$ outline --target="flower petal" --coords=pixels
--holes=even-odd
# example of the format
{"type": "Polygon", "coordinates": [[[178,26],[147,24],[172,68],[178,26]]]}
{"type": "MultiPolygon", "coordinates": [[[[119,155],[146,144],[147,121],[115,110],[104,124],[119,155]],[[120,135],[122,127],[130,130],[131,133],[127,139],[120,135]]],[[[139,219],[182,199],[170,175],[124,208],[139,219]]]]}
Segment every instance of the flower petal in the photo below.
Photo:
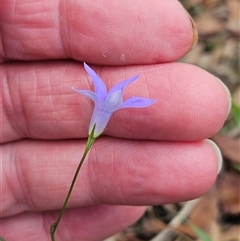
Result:
{"type": "Polygon", "coordinates": [[[136,108],[141,108],[149,106],[156,102],[156,100],[155,99],[151,99],[139,97],[133,97],[129,98],[125,101],[123,103],[121,108],[133,107],[136,108]]]}
{"type": "Polygon", "coordinates": [[[96,74],[94,70],[93,70],[85,63],[84,62],[84,67],[87,72],[90,76],[91,77],[94,84],[95,92],[101,102],[103,102],[107,94],[107,89],[105,84],[101,78],[96,74]]]}
{"type": "Polygon", "coordinates": [[[112,93],[119,90],[123,91],[124,88],[128,85],[136,80],[137,80],[137,78],[141,75],[137,75],[137,76],[132,77],[121,82],[112,87],[109,91],[108,94],[112,93]]]}
{"type": "Polygon", "coordinates": [[[108,111],[109,112],[103,111],[103,110],[100,105],[95,105],[94,109],[90,123],[89,128],[89,132],[88,130],[89,136],[92,131],[94,126],[95,126],[95,128],[94,132],[93,137],[96,138],[103,133],[106,128],[107,125],[112,114],[112,112],[108,111]]]}
{"type": "Polygon", "coordinates": [[[112,113],[118,109],[122,107],[123,102],[122,93],[119,89],[118,91],[116,91],[112,93],[108,94],[103,104],[102,109],[105,112],[110,113],[110,112],[112,113]]]}
{"type": "Polygon", "coordinates": [[[87,90],[78,90],[73,87],[72,86],[72,90],[80,94],[84,95],[92,100],[96,103],[99,104],[100,102],[98,97],[94,92],[87,90]]]}

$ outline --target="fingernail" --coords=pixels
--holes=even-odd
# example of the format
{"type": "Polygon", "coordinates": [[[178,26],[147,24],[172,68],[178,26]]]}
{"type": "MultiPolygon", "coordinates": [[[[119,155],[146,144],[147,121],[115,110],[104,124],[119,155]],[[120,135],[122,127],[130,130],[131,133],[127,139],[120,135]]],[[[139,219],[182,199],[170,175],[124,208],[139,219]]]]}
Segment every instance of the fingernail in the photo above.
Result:
{"type": "Polygon", "coordinates": [[[217,174],[219,174],[221,170],[223,162],[222,156],[221,152],[219,148],[212,140],[206,139],[207,142],[211,145],[215,152],[217,159],[218,165],[217,174]]]}
{"type": "Polygon", "coordinates": [[[189,18],[191,22],[193,33],[193,38],[192,45],[189,51],[190,51],[197,45],[198,41],[198,34],[196,26],[192,18],[189,14],[187,11],[187,13],[189,18]]]}
{"type": "Polygon", "coordinates": [[[219,81],[223,88],[226,94],[227,99],[229,104],[228,113],[229,114],[231,110],[231,107],[232,101],[230,92],[226,85],[218,78],[216,79],[219,81]]]}

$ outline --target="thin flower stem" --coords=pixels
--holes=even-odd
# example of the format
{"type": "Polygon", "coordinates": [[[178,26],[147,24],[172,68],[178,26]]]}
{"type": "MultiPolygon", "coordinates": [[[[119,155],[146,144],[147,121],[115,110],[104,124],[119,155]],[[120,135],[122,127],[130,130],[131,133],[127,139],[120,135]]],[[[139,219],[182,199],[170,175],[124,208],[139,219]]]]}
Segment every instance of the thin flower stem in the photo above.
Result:
{"type": "Polygon", "coordinates": [[[85,149],[85,150],[81,159],[78,166],[72,181],[67,195],[61,210],[59,215],[57,221],[52,224],[50,228],[51,240],[54,241],[55,241],[55,233],[61,219],[67,206],[67,204],[69,200],[71,194],[75,183],[80,170],[85,159],[89,151],[95,140],[94,136],[93,138],[94,129],[96,128],[93,128],[93,130],[91,134],[89,135],[85,149]]]}

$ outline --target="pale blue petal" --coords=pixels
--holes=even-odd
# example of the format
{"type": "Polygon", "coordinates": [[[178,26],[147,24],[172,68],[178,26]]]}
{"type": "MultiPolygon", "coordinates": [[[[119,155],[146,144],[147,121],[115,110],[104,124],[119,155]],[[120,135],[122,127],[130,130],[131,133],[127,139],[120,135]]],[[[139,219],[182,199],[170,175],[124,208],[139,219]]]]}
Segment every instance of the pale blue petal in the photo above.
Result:
{"type": "Polygon", "coordinates": [[[71,88],[76,92],[89,98],[95,102],[95,103],[99,104],[100,102],[98,97],[94,92],[86,90],[78,90],[73,87],[71,88]]]}
{"type": "Polygon", "coordinates": [[[95,92],[101,102],[103,102],[107,94],[107,89],[105,84],[101,78],[96,74],[94,70],[93,70],[85,63],[84,62],[84,67],[87,72],[90,76],[91,77],[94,84],[95,92]]]}
{"type": "Polygon", "coordinates": [[[137,80],[137,78],[141,75],[137,75],[137,76],[132,77],[119,83],[112,87],[108,93],[109,94],[119,90],[123,91],[124,88],[128,85],[136,80],[137,80]]]}
{"type": "Polygon", "coordinates": [[[103,104],[102,108],[104,112],[112,112],[112,113],[116,110],[122,107],[123,102],[122,93],[119,89],[118,91],[116,91],[112,93],[108,94],[103,104]]]}
{"type": "Polygon", "coordinates": [[[123,101],[122,98],[122,94],[120,90],[118,91],[116,91],[107,96],[104,102],[98,105],[95,105],[94,109],[89,128],[89,133],[91,133],[94,126],[95,125],[94,137],[96,137],[98,136],[105,130],[110,118],[114,111],[115,111],[121,108],[122,106],[123,101]]]}
{"type": "Polygon", "coordinates": [[[157,101],[155,99],[151,99],[139,97],[132,97],[130,98],[129,98],[125,101],[123,102],[122,107],[123,108],[129,107],[140,108],[146,107],[151,105],[157,101]]]}
{"type": "Polygon", "coordinates": [[[112,112],[104,111],[99,105],[95,105],[94,109],[90,123],[89,130],[89,136],[95,124],[94,137],[95,138],[96,138],[103,133],[106,128],[107,125],[112,114],[112,112]]]}

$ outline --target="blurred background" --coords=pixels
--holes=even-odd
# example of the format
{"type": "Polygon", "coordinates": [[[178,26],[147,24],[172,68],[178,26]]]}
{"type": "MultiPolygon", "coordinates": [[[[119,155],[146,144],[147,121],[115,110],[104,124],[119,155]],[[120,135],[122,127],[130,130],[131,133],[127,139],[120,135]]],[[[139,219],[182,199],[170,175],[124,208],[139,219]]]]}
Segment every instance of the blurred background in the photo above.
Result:
{"type": "Polygon", "coordinates": [[[208,71],[223,81],[230,90],[233,102],[230,114],[223,127],[212,139],[217,143],[221,150],[224,160],[223,168],[211,190],[198,199],[183,203],[161,205],[149,207],[144,216],[129,228],[105,241],[215,241],[240,241],[240,78],[239,71],[240,67],[239,58],[240,17],[240,0],[182,0],[180,1],[193,18],[198,30],[199,38],[197,46],[180,61],[196,65],[208,71]]]}

